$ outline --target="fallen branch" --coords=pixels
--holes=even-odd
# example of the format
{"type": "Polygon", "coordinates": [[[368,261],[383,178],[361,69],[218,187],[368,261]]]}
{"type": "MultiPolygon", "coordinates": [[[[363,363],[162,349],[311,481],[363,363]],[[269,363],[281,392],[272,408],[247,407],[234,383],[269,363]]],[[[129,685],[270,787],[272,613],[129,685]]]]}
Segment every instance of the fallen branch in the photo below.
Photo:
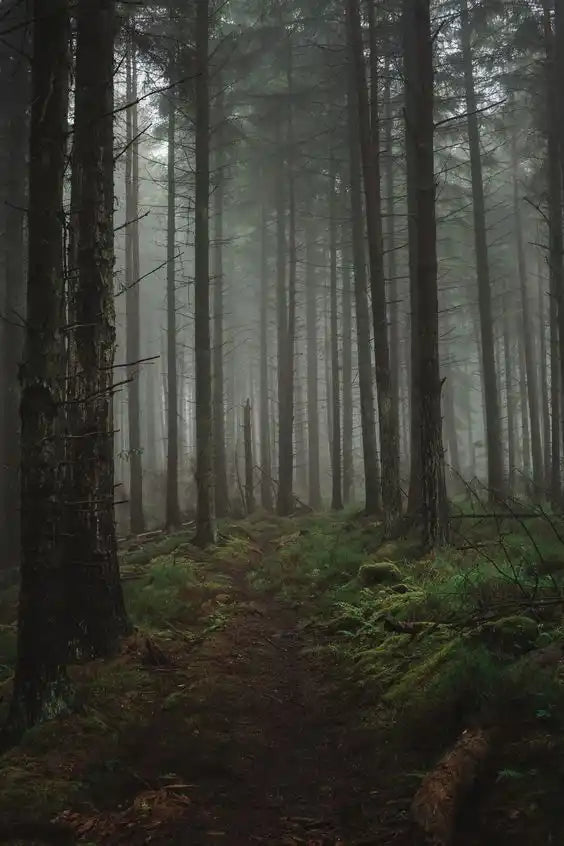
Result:
{"type": "Polygon", "coordinates": [[[412,803],[411,810],[412,819],[424,843],[434,846],[450,846],[453,841],[456,817],[466,797],[473,786],[491,750],[492,732],[480,728],[464,731],[456,743],[440,760],[434,769],[424,777],[412,803]]]}

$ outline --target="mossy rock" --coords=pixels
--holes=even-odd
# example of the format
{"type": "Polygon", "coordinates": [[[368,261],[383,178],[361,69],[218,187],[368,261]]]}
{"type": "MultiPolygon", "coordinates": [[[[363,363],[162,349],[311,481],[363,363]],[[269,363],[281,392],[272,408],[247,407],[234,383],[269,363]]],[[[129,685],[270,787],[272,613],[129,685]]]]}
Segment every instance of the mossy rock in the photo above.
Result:
{"type": "Polygon", "coordinates": [[[497,649],[513,654],[518,654],[533,648],[538,636],[538,625],[533,619],[523,615],[512,615],[486,624],[482,627],[481,634],[490,648],[497,649]]]}
{"type": "Polygon", "coordinates": [[[358,572],[358,579],[363,585],[368,586],[398,582],[401,580],[401,572],[397,565],[392,562],[369,562],[361,566],[358,572]]]}

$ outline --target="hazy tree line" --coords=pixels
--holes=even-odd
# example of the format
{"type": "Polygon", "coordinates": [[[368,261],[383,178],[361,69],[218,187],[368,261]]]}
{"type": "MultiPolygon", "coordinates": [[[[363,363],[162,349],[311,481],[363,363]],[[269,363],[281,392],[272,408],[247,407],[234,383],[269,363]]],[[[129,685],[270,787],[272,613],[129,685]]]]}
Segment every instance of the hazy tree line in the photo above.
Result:
{"type": "Polygon", "coordinates": [[[197,545],[216,542],[216,519],[261,508],[286,516],[300,509],[357,505],[383,522],[389,534],[415,524],[428,547],[449,541],[449,497],[468,491],[478,478],[492,503],[514,496],[562,505],[562,379],[564,372],[562,285],[562,179],[564,172],[564,5],[560,0],[526,3],[408,0],[398,4],[356,0],[252,0],[122,3],[111,0],[4,0],[0,3],[1,179],[2,188],[0,475],[2,562],[6,570],[21,565],[18,660],[9,727],[15,732],[66,709],[73,698],[65,667],[74,660],[110,655],[128,628],[119,579],[115,520],[122,534],[194,520],[197,545]]]}

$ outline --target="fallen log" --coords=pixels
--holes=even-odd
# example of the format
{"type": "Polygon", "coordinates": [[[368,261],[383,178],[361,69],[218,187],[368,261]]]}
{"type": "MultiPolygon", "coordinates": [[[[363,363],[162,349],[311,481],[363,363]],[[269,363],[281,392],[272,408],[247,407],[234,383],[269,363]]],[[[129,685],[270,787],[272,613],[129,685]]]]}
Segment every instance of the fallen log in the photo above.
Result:
{"type": "Polygon", "coordinates": [[[434,769],[425,776],[414,798],[411,808],[411,816],[420,840],[429,846],[450,846],[453,841],[456,819],[464,801],[475,782],[491,748],[492,732],[478,728],[464,731],[456,743],[440,760],[434,769]]]}

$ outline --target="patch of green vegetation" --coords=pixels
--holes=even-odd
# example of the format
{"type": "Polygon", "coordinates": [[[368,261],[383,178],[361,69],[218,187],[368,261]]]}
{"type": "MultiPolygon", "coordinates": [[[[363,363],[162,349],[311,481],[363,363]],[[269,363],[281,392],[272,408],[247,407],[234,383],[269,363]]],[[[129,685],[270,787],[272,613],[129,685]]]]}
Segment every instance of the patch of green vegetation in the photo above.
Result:
{"type": "Polygon", "coordinates": [[[128,610],[134,623],[141,626],[159,629],[174,621],[191,623],[197,614],[191,590],[199,588],[198,565],[193,562],[181,559],[176,561],[169,555],[162,555],[153,560],[142,577],[125,583],[125,593],[128,610]]]}

